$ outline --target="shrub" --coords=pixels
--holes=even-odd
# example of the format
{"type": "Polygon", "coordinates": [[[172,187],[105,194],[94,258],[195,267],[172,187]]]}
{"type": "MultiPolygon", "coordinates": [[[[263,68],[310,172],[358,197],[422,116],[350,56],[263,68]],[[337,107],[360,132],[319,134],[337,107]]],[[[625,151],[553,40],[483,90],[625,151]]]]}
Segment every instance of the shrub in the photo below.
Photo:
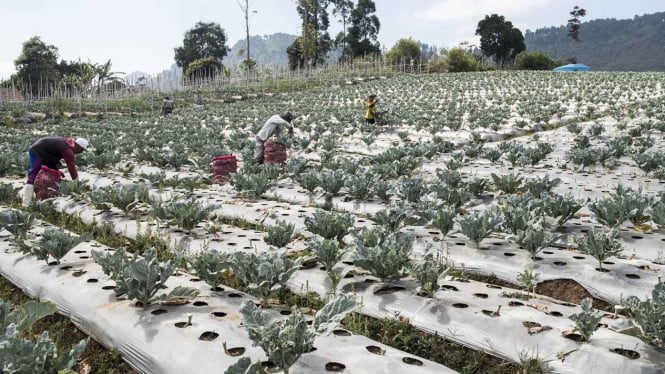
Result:
{"type": "Polygon", "coordinates": [[[290,243],[293,238],[295,227],[294,225],[284,221],[277,221],[275,225],[271,226],[268,226],[266,235],[263,240],[270,245],[280,248],[284,247],[290,243]]]}
{"type": "Polygon", "coordinates": [[[530,52],[526,51],[521,51],[515,58],[515,64],[518,69],[523,70],[550,70],[556,67],[561,65],[561,63],[554,60],[548,55],[546,53],[539,51],[534,51],[530,52]]]}

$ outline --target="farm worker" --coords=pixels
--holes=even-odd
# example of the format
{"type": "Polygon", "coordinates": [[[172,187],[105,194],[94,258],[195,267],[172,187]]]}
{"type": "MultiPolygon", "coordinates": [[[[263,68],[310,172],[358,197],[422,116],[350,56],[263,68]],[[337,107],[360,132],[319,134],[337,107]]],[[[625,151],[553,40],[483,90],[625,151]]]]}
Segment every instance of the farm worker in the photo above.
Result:
{"type": "Polygon", "coordinates": [[[373,94],[369,96],[368,97],[365,102],[365,117],[366,123],[370,124],[374,124],[376,121],[375,117],[376,107],[378,100],[377,95],[373,94]]]}
{"type": "Polygon", "coordinates": [[[274,135],[279,135],[284,129],[288,129],[290,135],[293,135],[293,127],[291,124],[293,117],[292,113],[287,111],[284,114],[271,116],[257,134],[255,142],[255,159],[258,164],[263,164],[264,160],[264,142],[274,135]]]}
{"type": "Polygon", "coordinates": [[[59,169],[60,160],[64,159],[72,180],[78,180],[78,175],[75,163],[75,155],[89,149],[89,143],[87,139],[81,138],[45,137],[37,140],[30,147],[28,153],[29,153],[30,165],[28,171],[27,181],[23,191],[23,204],[28,205],[32,200],[34,189],[34,182],[43,165],[53,169],[59,169]]]}
{"type": "Polygon", "coordinates": [[[162,112],[163,115],[167,115],[172,113],[174,109],[175,106],[173,101],[171,100],[169,96],[166,96],[163,101],[162,112]]]}

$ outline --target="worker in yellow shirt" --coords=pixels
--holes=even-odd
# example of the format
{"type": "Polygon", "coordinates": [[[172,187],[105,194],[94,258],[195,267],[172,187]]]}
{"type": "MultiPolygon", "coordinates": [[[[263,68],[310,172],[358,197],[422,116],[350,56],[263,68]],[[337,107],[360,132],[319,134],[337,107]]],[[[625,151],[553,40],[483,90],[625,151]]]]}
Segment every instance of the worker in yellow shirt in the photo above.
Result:
{"type": "Polygon", "coordinates": [[[366,123],[370,124],[374,124],[376,121],[376,107],[378,100],[377,95],[373,94],[366,99],[365,104],[366,111],[365,112],[365,117],[366,123]]]}

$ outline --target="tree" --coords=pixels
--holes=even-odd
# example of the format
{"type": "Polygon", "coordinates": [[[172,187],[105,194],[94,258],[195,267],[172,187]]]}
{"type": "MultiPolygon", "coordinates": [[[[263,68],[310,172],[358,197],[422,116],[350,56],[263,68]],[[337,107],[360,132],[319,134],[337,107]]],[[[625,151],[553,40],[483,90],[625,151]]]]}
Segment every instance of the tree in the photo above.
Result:
{"type": "Polygon", "coordinates": [[[287,49],[287,53],[289,60],[289,67],[295,67],[314,66],[325,61],[327,54],[332,47],[332,41],[328,32],[329,22],[328,14],[326,10],[328,5],[328,0],[297,0],[297,11],[302,20],[302,35],[287,49]]]}
{"type": "Polygon", "coordinates": [[[102,87],[105,86],[120,87],[124,86],[124,81],[122,78],[115,76],[118,74],[125,74],[122,72],[112,72],[111,69],[112,64],[110,58],[106,63],[102,64],[95,64],[95,72],[97,76],[97,93],[101,92],[102,87]]]}
{"type": "Polygon", "coordinates": [[[34,36],[23,44],[21,55],[14,61],[18,77],[22,84],[23,92],[35,95],[46,92],[39,91],[52,89],[60,78],[60,74],[56,68],[58,56],[58,49],[53,45],[48,45],[42,41],[39,36],[34,36]]]}
{"type": "Polygon", "coordinates": [[[480,68],[473,55],[462,48],[457,47],[452,49],[448,52],[447,57],[448,68],[450,72],[467,72],[479,70],[480,68]]]}
{"type": "Polygon", "coordinates": [[[506,21],[504,17],[497,14],[493,14],[490,16],[486,16],[483,20],[479,21],[475,34],[480,36],[481,50],[485,56],[492,57],[495,62],[502,66],[507,59],[514,59],[516,55],[526,49],[523,36],[521,31],[513,26],[510,21],[506,21]]]}
{"type": "Polygon", "coordinates": [[[249,23],[250,13],[258,13],[255,11],[250,12],[250,5],[249,0],[237,0],[238,4],[239,5],[244,16],[245,21],[246,41],[246,49],[242,50],[246,53],[246,59],[241,63],[241,67],[249,73],[256,65],[256,61],[250,58],[250,42],[249,23]]]}
{"type": "Polygon", "coordinates": [[[351,57],[354,58],[373,54],[380,55],[380,46],[377,39],[380,28],[380,23],[378,17],[374,14],[376,11],[376,6],[373,0],[359,0],[356,6],[351,12],[350,21],[351,25],[348,31],[347,39],[351,52],[351,57]]]}
{"type": "Polygon", "coordinates": [[[518,69],[523,70],[550,70],[557,66],[561,66],[561,63],[552,59],[552,58],[545,53],[540,51],[535,51],[531,52],[523,51],[518,54],[515,59],[515,63],[518,69]]]}
{"type": "Polygon", "coordinates": [[[578,6],[574,6],[573,11],[568,13],[573,17],[569,19],[567,24],[568,30],[568,36],[573,40],[579,42],[579,34],[581,23],[580,18],[586,16],[586,10],[578,6]]]}
{"type": "Polygon", "coordinates": [[[390,63],[394,65],[405,63],[409,63],[413,64],[415,60],[419,60],[421,55],[421,51],[420,44],[416,41],[410,38],[408,39],[401,39],[397,41],[397,42],[386,55],[386,60],[390,63]]]}
{"type": "Polygon", "coordinates": [[[209,23],[199,22],[184,34],[183,46],[174,48],[175,55],[174,58],[178,66],[182,68],[186,72],[193,61],[204,59],[209,62],[213,61],[217,69],[222,66],[222,60],[226,55],[229,50],[226,45],[227,38],[225,32],[219,24],[213,22],[209,23]]]}
{"type": "Polygon", "coordinates": [[[347,49],[347,25],[350,19],[351,12],[353,9],[354,3],[350,0],[329,0],[333,6],[333,15],[340,17],[340,21],[343,26],[343,30],[337,36],[335,40],[335,46],[337,47],[342,46],[342,54],[339,61],[348,61],[351,59],[350,50],[347,49]]]}

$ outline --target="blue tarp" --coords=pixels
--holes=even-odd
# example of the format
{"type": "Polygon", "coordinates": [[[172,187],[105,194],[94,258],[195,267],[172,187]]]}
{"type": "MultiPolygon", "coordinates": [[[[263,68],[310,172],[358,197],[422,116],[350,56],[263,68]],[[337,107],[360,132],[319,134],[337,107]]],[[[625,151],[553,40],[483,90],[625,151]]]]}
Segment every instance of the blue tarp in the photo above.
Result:
{"type": "Polygon", "coordinates": [[[591,69],[590,67],[583,64],[569,64],[567,65],[561,66],[553,69],[553,71],[562,71],[566,72],[577,71],[590,71],[591,69]]]}

